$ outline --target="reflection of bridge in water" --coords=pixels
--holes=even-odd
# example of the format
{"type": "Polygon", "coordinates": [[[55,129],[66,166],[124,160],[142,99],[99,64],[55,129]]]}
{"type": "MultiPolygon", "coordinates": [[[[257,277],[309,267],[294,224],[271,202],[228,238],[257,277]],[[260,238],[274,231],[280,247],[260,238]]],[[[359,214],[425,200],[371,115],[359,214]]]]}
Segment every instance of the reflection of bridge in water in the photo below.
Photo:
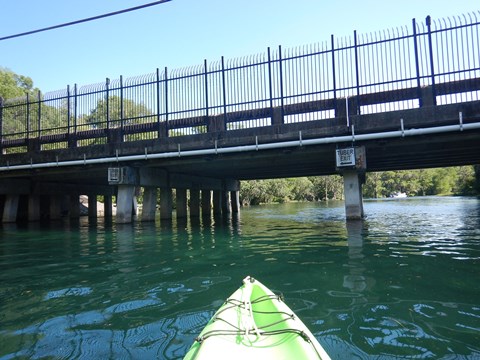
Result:
{"type": "Polygon", "coordinates": [[[362,217],[361,182],[365,171],[420,168],[480,163],[480,40],[478,14],[472,14],[453,23],[427,21],[393,31],[336,39],[332,36],[329,42],[301,49],[271,50],[256,56],[204,64],[196,67],[171,71],[167,69],[133,79],[119,79],[80,88],[74,86],[54,93],[30,95],[22,99],[5,100],[0,106],[1,136],[0,182],[4,223],[23,217],[36,221],[44,211],[52,219],[59,217],[63,206],[72,218],[78,216],[78,195],[89,194],[91,216],[95,213],[95,196],[104,195],[106,216],[111,216],[112,196],[117,195],[117,222],[131,222],[135,188],[144,187],[142,220],[155,219],[158,189],[160,189],[160,217],[171,218],[173,203],[172,189],[176,189],[177,217],[194,216],[212,211],[223,214],[238,211],[239,180],[335,174],[339,171],[344,175],[347,219],[362,217]],[[335,161],[336,149],[351,148],[356,156],[348,160],[345,167],[335,161]]]}

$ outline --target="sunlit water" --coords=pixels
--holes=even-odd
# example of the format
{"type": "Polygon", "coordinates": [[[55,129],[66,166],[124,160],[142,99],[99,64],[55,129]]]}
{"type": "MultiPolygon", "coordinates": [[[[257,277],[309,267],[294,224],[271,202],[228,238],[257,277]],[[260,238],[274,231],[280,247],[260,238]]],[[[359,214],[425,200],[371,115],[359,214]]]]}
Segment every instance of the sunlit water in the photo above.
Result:
{"type": "Polygon", "coordinates": [[[480,359],[480,200],[475,198],[411,198],[365,202],[366,219],[362,222],[345,223],[343,203],[290,204],[247,208],[235,220],[190,220],[182,222],[124,225],[90,224],[84,219],[78,224],[61,223],[53,225],[3,226],[0,230],[0,359],[181,359],[197,335],[222,302],[239,286],[246,275],[252,275],[277,292],[282,292],[288,305],[301,317],[333,359],[480,359]]]}

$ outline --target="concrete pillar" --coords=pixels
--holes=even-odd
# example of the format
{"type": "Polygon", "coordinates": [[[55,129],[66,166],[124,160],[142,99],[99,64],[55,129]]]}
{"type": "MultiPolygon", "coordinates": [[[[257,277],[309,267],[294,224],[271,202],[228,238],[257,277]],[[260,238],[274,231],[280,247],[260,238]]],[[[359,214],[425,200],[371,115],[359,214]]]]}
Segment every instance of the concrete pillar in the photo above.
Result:
{"type": "Polygon", "coordinates": [[[209,190],[202,190],[201,193],[201,202],[202,212],[202,216],[207,217],[211,215],[211,208],[212,200],[211,191],[209,190]]]}
{"type": "Polygon", "coordinates": [[[231,202],[232,212],[235,213],[239,213],[240,211],[240,204],[239,191],[232,191],[230,192],[231,202]]]}
{"type": "Polygon", "coordinates": [[[50,198],[49,210],[50,216],[49,215],[50,220],[57,220],[61,219],[62,207],[62,197],[57,195],[51,195],[50,198]]]}
{"type": "Polygon", "coordinates": [[[214,214],[221,214],[222,212],[222,191],[214,190],[213,193],[213,210],[214,214]]]}
{"type": "Polygon", "coordinates": [[[177,214],[177,218],[183,218],[187,217],[187,190],[185,189],[177,189],[176,192],[176,202],[177,200],[176,206],[177,214]]]}
{"type": "Polygon", "coordinates": [[[112,196],[110,195],[104,195],[104,218],[109,219],[113,218],[112,217],[112,196]]]}
{"type": "Polygon", "coordinates": [[[91,218],[97,218],[97,210],[98,212],[97,206],[97,202],[96,195],[89,194],[88,197],[88,217],[91,218]]]}
{"type": "Polygon", "coordinates": [[[230,193],[227,191],[222,191],[221,194],[222,209],[222,213],[226,215],[231,213],[232,212],[231,208],[230,193]]]}
{"type": "Polygon", "coordinates": [[[200,191],[197,189],[190,189],[190,216],[193,217],[198,217],[200,214],[200,191]]]}
{"type": "Polygon", "coordinates": [[[39,221],[40,219],[40,196],[31,194],[28,198],[28,221],[39,221]]]}
{"type": "Polygon", "coordinates": [[[143,221],[155,221],[156,208],[157,204],[157,188],[153,187],[145,187],[143,197],[143,203],[141,219],[143,221]]]}
{"type": "Polygon", "coordinates": [[[19,199],[19,195],[7,195],[6,198],[4,206],[3,217],[2,221],[5,223],[14,222],[15,222],[17,218],[19,199]]]}
{"type": "Polygon", "coordinates": [[[362,188],[362,184],[359,172],[352,170],[346,170],[342,173],[344,181],[345,208],[347,220],[355,220],[362,219],[364,215],[363,206],[362,188]]]}
{"type": "Polygon", "coordinates": [[[163,219],[171,219],[172,217],[172,189],[168,187],[162,187],[160,190],[160,218],[163,219]]]}
{"type": "Polygon", "coordinates": [[[132,185],[118,185],[117,203],[117,207],[116,222],[119,223],[132,223],[132,218],[133,202],[135,187],[132,185]]]}

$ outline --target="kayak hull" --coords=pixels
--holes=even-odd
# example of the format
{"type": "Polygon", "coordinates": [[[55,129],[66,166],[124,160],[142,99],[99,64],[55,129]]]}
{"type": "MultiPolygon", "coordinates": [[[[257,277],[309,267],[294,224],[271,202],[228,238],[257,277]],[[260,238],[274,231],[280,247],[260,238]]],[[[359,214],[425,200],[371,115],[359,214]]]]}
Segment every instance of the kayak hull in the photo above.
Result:
{"type": "Polygon", "coordinates": [[[184,360],[223,359],[233,360],[238,359],[293,359],[297,360],[308,359],[331,359],[305,325],[282,300],[280,296],[276,295],[260,282],[248,276],[240,288],[232,294],[218,310],[199,335],[187,354],[184,360]]]}

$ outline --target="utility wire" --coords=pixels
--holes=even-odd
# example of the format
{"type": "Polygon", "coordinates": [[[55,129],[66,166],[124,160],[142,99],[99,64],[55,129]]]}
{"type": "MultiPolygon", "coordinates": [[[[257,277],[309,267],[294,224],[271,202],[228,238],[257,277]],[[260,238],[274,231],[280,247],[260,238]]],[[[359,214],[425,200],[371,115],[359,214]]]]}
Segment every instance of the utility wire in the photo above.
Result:
{"type": "Polygon", "coordinates": [[[157,5],[171,1],[172,0],[161,0],[134,7],[109,13],[88,18],[70,22],[48,27],[39,29],[17,34],[7,36],[3,37],[0,37],[0,41],[29,35],[37,33],[74,25],[103,18],[112,16],[145,8],[157,5]]]}

